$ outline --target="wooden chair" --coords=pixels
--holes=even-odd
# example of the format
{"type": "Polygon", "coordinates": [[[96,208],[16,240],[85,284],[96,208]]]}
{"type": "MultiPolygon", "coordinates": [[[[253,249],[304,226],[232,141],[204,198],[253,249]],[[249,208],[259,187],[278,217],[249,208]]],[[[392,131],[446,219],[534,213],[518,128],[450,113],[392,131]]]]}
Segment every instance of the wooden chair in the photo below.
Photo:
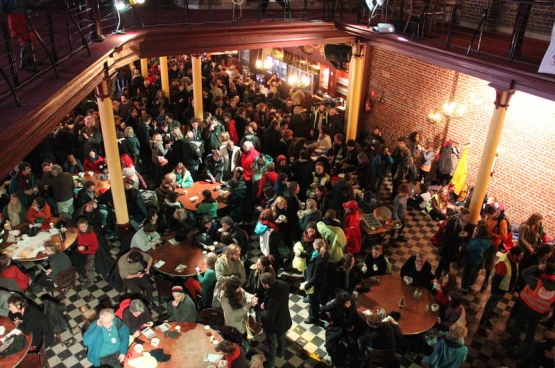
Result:
{"type": "Polygon", "coordinates": [[[156,290],[158,291],[159,301],[158,303],[160,307],[162,304],[162,297],[166,298],[166,300],[172,298],[172,289],[174,285],[172,281],[162,277],[156,274],[154,274],[154,279],[156,290]]]}
{"type": "Polygon", "coordinates": [[[225,320],[224,315],[222,310],[214,308],[208,308],[200,311],[201,323],[205,325],[209,325],[213,329],[219,332],[225,324],[225,320]]]}
{"type": "Polygon", "coordinates": [[[33,352],[26,354],[24,358],[17,367],[20,368],[38,368],[36,367],[45,368],[50,368],[47,357],[45,353],[45,340],[43,335],[42,342],[40,348],[37,352],[33,352]]]}
{"type": "Polygon", "coordinates": [[[231,341],[238,344],[238,345],[243,346],[243,343],[244,339],[242,334],[235,327],[227,325],[223,325],[221,330],[221,334],[223,338],[231,341]]]}
{"type": "Polygon", "coordinates": [[[367,365],[363,365],[368,368],[375,367],[387,367],[392,360],[395,356],[396,350],[392,349],[393,350],[383,350],[373,349],[369,350],[367,358],[367,365]]]}
{"type": "Polygon", "coordinates": [[[70,289],[74,290],[78,298],[81,298],[77,292],[76,287],[76,272],[75,267],[72,266],[56,275],[54,278],[54,282],[50,292],[53,298],[56,290],[62,297],[64,301],[66,292],[70,289]]]}

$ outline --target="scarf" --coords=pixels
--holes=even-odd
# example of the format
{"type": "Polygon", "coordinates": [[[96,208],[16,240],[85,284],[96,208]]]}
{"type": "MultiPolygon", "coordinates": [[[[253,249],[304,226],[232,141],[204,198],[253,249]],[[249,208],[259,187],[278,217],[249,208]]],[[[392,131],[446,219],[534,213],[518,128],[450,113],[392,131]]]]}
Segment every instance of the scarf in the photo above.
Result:
{"type": "Polygon", "coordinates": [[[238,358],[239,358],[241,351],[239,347],[235,344],[235,349],[230,353],[226,355],[227,367],[231,368],[233,367],[232,363],[238,358]]]}
{"type": "Polygon", "coordinates": [[[12,227],[20,224],[20,218],[21,220],[20,214],[22,210],[22,206],[20,202],[18,202],[18,205],[14,206],[10,204],[7,207],[8,217],[11,222],[12,227]]]}
{"type": "Polygon", "coordinates": [[[317,250],[313,250],[311,257],[310,261],[311,259],[311,261],[317,258],[320,254],[321,253],[317,250]]]}

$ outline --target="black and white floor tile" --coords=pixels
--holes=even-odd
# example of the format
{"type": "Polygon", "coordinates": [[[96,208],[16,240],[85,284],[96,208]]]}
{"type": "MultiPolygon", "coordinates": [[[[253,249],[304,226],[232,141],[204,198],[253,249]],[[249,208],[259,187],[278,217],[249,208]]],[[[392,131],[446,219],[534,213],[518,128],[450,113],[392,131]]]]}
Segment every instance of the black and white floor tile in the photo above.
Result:
{"type": "MultiPolygon", "coordinates": [[[[91,366],[86,357],[86,351],[82,341],[82,328],[95,318],[96,310],[103,306],[117,305],[121,295],[98,276],[97,281],[85,290],[81,290],[81,284],[77,295],[71,290],[67,295],[65,308],[73,331],[62,332],[63,345],[56,340],[54,345],[47,350],[50,366],[54,368],[75,368],[91,366]]],[[[479,290],[484,276],[483,270],[476,284],[469,294],[465,297],[469,334],[466,341],[469,348],[469,355],[465,366],[471,367],[514,367],[516,362],[508,357],[508,336],[505,329],[509,313],[516,298],[507,296],[500,302],[497,310],[500,316],[497,320],[493,319],[494,328],[490,330],[478,329],[478,323],[489,292],[479,290]]],[[[277,359],[276,366],[280,368],[311,367],[326,367],[325,335],[323,327],[315,325],[307,325],[302,322],[307,316],[307,306],[301,295],[290,294],[290,308],[293,318],[293,326],[287,335],[287,348],[285,357],[277,359]]],[[[413,210],[409,213],[405,236],[408,241],[392,246],[386,247],[386,253],[393,265],[393,273],[398,272],[403,263],[416,252],[423,251],[427,253],[434,269],[438,262],[437,250],[428,239],[436,232],[437,223],[424,213],[413,210]]],[[[426,351],[417,349],[414,351],[405,351],[401,359],[402,367],[420,367],[420,362],[426,351]]],[[[251,239],[252,243],[249,253],[249,259],[255,261],[260,254],[257,238],[254,234],[251,239]]],[[[37,274],[38,268],[29,262],[25,265],[31,274],[37,274]]],[[[262,341],[252,344],[255,350],[265,350],[262,341]]],[[[538,341],[543,336],[544,328],[539,327],[537,337],[538,341]]],[[[114,243],[113,253],[114,259],[118,252],[118,243],[114,243]]],[[[459,270],[452,268],[453,272],[460,274],[459,270]]],[[[36,302],[40,304],[40,300],[37,296],[36,302]]]]}

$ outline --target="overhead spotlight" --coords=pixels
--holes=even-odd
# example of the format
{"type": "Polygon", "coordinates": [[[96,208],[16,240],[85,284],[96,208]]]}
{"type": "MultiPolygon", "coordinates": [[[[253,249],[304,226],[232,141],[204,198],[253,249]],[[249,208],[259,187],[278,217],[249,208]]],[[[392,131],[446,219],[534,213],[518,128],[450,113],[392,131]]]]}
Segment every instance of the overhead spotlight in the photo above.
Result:
{"type": "Polygon", "coordinates": [[[115,6],[118,11],[121,11],[125,9],[126,5],[124,1],[122,0],[115,0],[115,6]]]}

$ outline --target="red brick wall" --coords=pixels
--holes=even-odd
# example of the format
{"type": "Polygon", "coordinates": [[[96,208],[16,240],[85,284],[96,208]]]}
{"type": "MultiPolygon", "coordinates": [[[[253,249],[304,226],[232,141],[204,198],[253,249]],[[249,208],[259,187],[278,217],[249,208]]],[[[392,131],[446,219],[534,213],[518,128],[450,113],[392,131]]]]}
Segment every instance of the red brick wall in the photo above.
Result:
{"type": "MultiPolygon", "coordinates": [[[[421,131],[423,138],[433,138],[438,148],[447,138],[463,144],[469,142],[468,183],[475,181],[491,118],[494,110],[495,91],[486,81],[377,48],[373,52],[372,71],[369,82],[370,88],[384,92],[384,104],[375,103],[372,114],[364,114],[366,129],[378,124],[382,129],[387,142],[391,147],[400,135],[408,136],[412,131],[421,131]],[[453,101],[466,106],[466,111],[461,118],[451,120],[449,125],[444,117],[440,123],[430,123],[426,117],[435,109],[441,110],[444,103],[453,101]]],[[[488,193],[496,195],[507,209],[507,213],[513,223],[524,221],[534,211],[544,214],[547,231],[555,237],[555,186],[553,182],[555,171],[555,150],[552,142],[555,135],[555,102],[550,101],[517,91],[511,98],[498,150],[499,156],[494,175],[490,180],[488,193]]]]}

